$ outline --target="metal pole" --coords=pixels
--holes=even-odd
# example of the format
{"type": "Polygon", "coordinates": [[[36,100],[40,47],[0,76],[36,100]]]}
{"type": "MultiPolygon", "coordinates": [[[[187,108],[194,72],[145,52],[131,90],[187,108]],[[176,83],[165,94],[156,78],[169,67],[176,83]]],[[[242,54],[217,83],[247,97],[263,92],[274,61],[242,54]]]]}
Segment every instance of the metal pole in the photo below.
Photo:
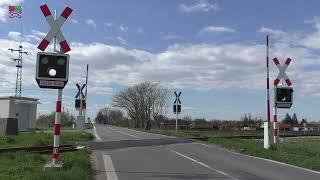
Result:
{"type": "Polygon", "coordinates": [[[175,129],[177,134],[178,126],[178,101],[176,101],[176,128],[175,129]]]}
{"type": "Polygon", "coordinates": [[[83,98],[81,92],[80,95],[80,105],[79,116],[82,116],[82,107],[83,109],[82,100],[83,98]]]}
{"type": "Polygon", "coordinates": [[[59,155],[60,137],[60,131],[61,115],[62,97],[62,89],[58,89],[58,95],[56,103],[56,112],[55,116],[54,133],[54,139],[53,152],[52,156],[53,160],[53,164],[56,164],[58,157],[59,159],[59,155]]]}
{"type": "Polygon", "coordinates": [[[268,130],[270,127],[270,97],[269,82],[269,35],[267,35],[266,38],[266,59],[267,75],[267,114],[268,130]]]}
{"type": "MultiPolygon", "coordinates": [[[[89,64],[87,64],[86,77],[86,82],[85,97],[85,101],[86,103],[87,104],[87,95],[88,81],[88,74],[89,64]]],[[[87,112],[86,114],[87,110],[87,106],[86,104],[85,110],[84,112],[85,120],[86,122],[86,118],[87,112]]]]}

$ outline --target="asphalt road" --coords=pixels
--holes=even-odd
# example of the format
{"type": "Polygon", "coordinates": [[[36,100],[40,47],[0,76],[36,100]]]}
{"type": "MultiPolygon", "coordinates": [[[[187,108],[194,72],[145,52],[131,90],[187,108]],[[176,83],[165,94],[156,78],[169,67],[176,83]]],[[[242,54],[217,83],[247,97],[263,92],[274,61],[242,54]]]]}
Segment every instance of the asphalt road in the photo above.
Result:
{"type": "Polygon", "coordinates": [[[96,141],[89,144],[90,148],[93,149],[92,158],[94,163],[94,171],[96,179],[119,180],[166,180],[170,179],[183,180],[212,180],[217,179],[221,180],[228,179],[269,180],[320,180],[320,173],[280,163],[239,154],[228,151],[214,145],[210,145],[182,138],[169,137],[160,135],[141,132],[124,128],[102,125],[96,125],[96,141]]]}

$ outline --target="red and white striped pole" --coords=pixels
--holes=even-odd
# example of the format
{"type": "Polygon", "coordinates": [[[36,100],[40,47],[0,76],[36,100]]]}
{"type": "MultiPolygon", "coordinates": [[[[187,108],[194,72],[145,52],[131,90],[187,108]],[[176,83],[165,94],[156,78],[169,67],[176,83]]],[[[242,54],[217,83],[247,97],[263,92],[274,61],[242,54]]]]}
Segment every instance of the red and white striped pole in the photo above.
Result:
{"type": "Polygon", "coordinates": [[[52,157],[53,159],[53,164],[56,164],[57,160],[59,157],[60,139],[60,135],[61,131],[60,130],[61,116],[62,98],[62,89],[58,89],[58,95],[56,103],[56,112],[55,116],[54,133],[54,141],[52,157]]]}
{"type": "Polygon", "coordinates": [[[270,127],[270,97],[269,82],[269,35],[267,35],[266,38],[266,59],[267,75],[267,83],[266,81],[267,85],[266,84],[267,91],[267,115],[268,131],[270,127]]]}
{"type": "Polygon", "coordinates": [[[277,140],[278,135],[277,124],[277,108],[278,107],[274,106],[274,114],[273,129],[274,142],[274,146],[276,149],[278,142],[277,143],[278,138],[277,140]]]}

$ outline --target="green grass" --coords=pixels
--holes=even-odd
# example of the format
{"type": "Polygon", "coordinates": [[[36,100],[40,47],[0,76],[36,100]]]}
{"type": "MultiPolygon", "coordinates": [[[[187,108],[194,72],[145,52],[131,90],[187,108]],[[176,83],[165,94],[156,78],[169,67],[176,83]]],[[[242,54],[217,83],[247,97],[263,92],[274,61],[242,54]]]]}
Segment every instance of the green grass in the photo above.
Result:
{"type": "Polygon", "coordinates": [[[229,139],[225,138],[210,138],[208,142],[213,144],[217,144],[221,146],[232,150],[238,152],[249,155],[270,159],[306,168],[315,170],[320,171],[320,139],[315,139],[309,138],[304,141],[287,141],[280,144],[278,150],[268,150],[263,148],[263,140],[233,138],[229,139]]]}
{"type": "MultiPolygon", "coordinates": [[[[43,172],[44,165],[51,159],[51,155],[47,155],[34,153],[20,152],[4,153],[0,154],[0,179],[9,179],[44,180],[42,179],[51,180],[64,180],[75,179],[73,180],[91,179],[91,167],[90,163],[89,152],[85,150],[62,153],[61,158],[64,164],[62,169],[51,170],[47,172],[43,172]]],[[[9,147],[19,147],[47,145],[53,145],[53,134],[40,132],[38,133],[32,132],[34,133],[20,133],[16,136],[0,136],[0,148],[9,147]]],[[[61,144],[73,144],[77,142],[87,141],[93,139],[93,135],[89,133],[71,132],[61,132],[61,144]]]]}
{"type": "Polygon", "coordinates": [[[93,129],[93,124],[91,123],[85,123],[85,129],[93,129]]]}
{"type": "Polygon", "coordinates": [[[84,150],[74,152],[66,152],[61,155],[61,159],[64,164],[62,169],[58,170],[47,170],[45,173],[43,169],[45,165],[48,161],[51,155],[44,155],[28,153],[24,152],[10,153],[0,154],[0,179],[5,179],[12,180],[16,179],[31,180],[44,180],[42,179],[50,180],[80,180],[91,179],[91,168],[89,156],[88,152],[84,150]]]}
{"type": "MultiPolygon", "coordinates": [[[[306,168],[315,170],[320,171],[320,138],[305,138],[302,140],[287,140],[279,145],[278,150],[268,150],[263,148],[263,140],[250,139],[232,138],[226,138],[220,137],[233,133],[231,132],[215,132],[184,130],[186,131],[179,131],[176,133],[172,130],[151,130],[147,132],[162,134],[171,136],[188,137],[186,138],[197,137],[209,137],[208,143],[215,144],[228,149],[241,153],[245,154],[274,160],[306,168]]],[[[138,130],[144,131],[146,130],[139,129],[138,130]]]]}
{"type": "MultiPolygon", "coordinates": [[[[49,133],[37,132],[39,133],[31,132],[24,132],[14,136],[15,135],[0,136],[0,148],[15,147],[37,146],[48,145],[52,145],[53,143],[53,133],[49,133]]],[[[79,132],[63,132],[62,130],[61,135],[61,144],[71,144],[77,142],[87,141],[94,138],[92,134],[84,132],[83,133],[79,132]]]]}
{"type": "Polygon", "coordinates": [[[142,128],[137,128],[136,130],[148,132],[161,134],[170,136],[189,137],[189,138],[194,137],[222,137],[238,135],[247,135],[259,133],[256,131],[248,131],[250,132],[240,131],[224,130],[220,131],[214,130],[216,131],[197,130],[179,130],[176,134],[175,130],[168,130],[154,129],[148,130],[148,131],[142,128]]]}

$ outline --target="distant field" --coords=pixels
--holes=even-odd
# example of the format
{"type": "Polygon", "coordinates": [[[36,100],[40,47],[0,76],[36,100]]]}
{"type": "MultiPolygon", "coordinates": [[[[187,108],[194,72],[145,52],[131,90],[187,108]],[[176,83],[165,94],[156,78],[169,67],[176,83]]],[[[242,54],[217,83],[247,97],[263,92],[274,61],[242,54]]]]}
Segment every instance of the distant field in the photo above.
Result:
{"type": "Polygon", "coordinates": [[[235,133],[229,132],[218,132],[196,131],[179,131],[176,133],[172,130],[151,130],[147,132],[156,133],[172,136],[176,136],[192,138],[195,137],[209,137],[208,143],[216,144],[222,147],[241,153],[254,156],[270,159],[283,162],[290,164],[315,170],[320,171],[320,137],[311,137],[289,138],[281,138],[282,142],[279,147],[277,151],[263,149],[263,141],[258,139],[225,138],[220,136],[226,136],[235,133]]]}
{"type": "MultiPolygon", "coordinates": [[[[44,165],[51,159],[51,155],[47,155],[34,153],[20,152],[4,153],[0,154],[0,179],[21,179],[40,180],[44,179],[49,180],[64,180],[75,179],[73,180],[91,179],[91,165],[89,156],[90,152],[86,150],[79,151],[61,153],[61,159],[64,164],[62,170],[45,172],[43,170],[44,165]]],[[[29,146],[52,145],[53,141],[53,134],[40,132],[41,133],[20,133],[16,136],[0,136],[0,148],[11,147],[24,147],[29,146]]],[[[93,135],[89,133],[67,132],[61,132],[61,144],[73,144],[77,142],[87,141],[93,139],[93,135]]]]}

